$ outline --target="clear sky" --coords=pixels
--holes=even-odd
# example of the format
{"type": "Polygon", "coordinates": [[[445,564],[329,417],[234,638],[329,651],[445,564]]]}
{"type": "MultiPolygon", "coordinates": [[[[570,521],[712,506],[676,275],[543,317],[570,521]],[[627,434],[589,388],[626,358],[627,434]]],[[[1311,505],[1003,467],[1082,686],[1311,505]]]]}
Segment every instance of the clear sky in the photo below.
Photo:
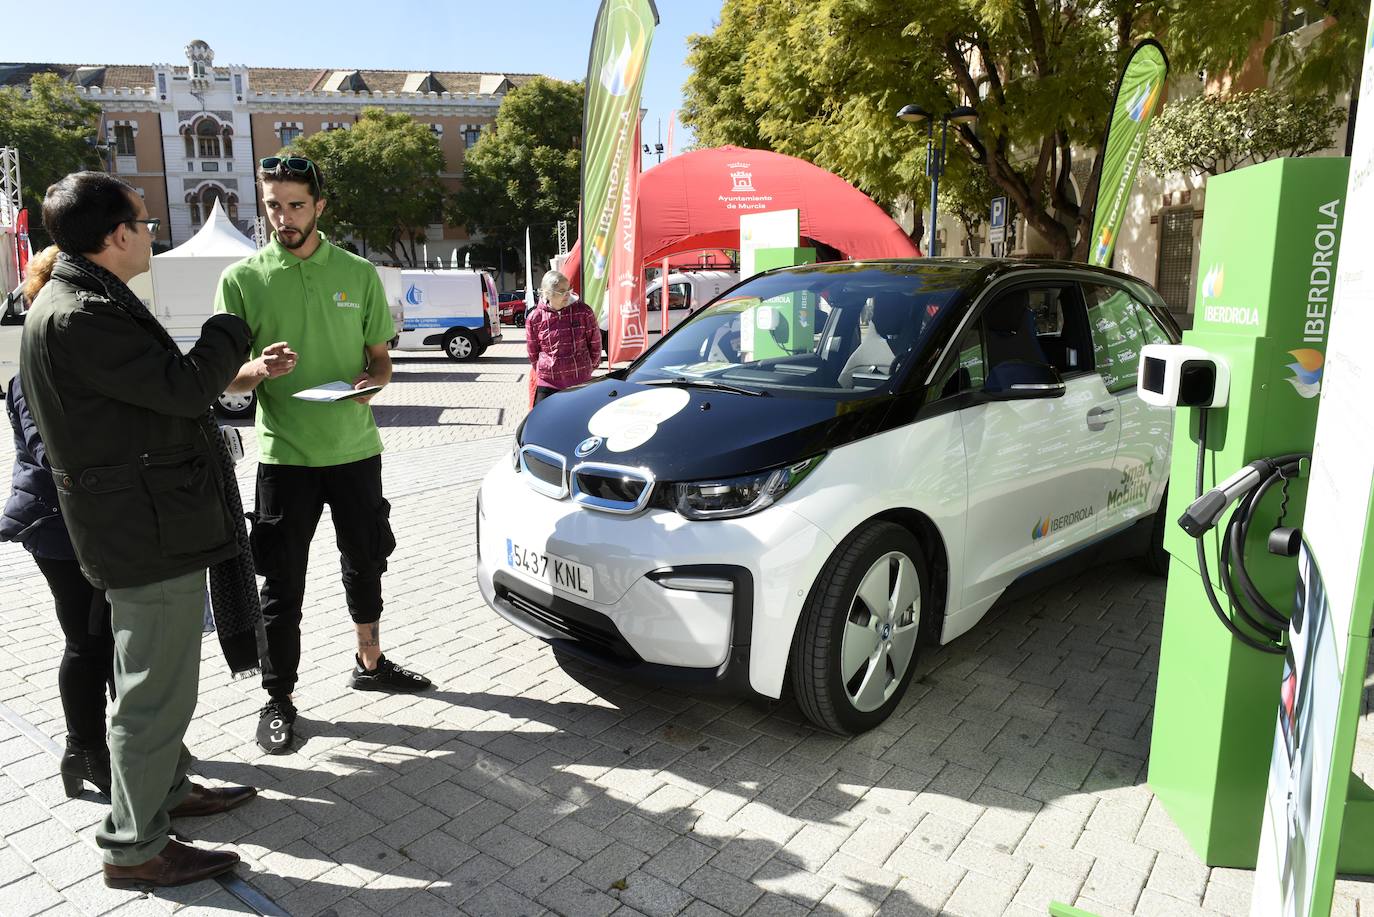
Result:
{"type": "MultiPolygon", "coordinates": [[[[0,30],[0,61],[41,61],[90,64],[184,63],[184,45],[198,37],[213,47],[216,63],[255,66],[539,73],[570,80],[585,77],[590,39],[599,0],[452,0],[444,4],[347,0],[319,3],[161,3],[61,0],[47,7],[32,1],[0,0],[0,21],[11,27],[0,30]]],[[[688,34],[711,31],[720,13],[721,0],[655,0],[661,19],[651,50],[642,99],[645,141],[653,144],[660,118],[666,144],[670,113],[680,107],[688,34]]],[[[679,149],[692,139],[679,124],[673,144],[679,149]]]]}

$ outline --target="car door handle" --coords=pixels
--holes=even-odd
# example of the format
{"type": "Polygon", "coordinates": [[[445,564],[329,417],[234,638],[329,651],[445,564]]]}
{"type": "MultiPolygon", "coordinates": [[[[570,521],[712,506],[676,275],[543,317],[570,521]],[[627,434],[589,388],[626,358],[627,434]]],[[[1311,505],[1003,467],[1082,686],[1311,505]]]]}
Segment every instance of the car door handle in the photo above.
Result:
{"type": "Polygon", "coordinates": [[[1087,424],[1090,429],[1095,431],[1104,429],[1109,422],[1113,419],[1110,415],[1114,413],[1114,407],[1106,407],[1096,406],[1087,411],[1087,424]]]}

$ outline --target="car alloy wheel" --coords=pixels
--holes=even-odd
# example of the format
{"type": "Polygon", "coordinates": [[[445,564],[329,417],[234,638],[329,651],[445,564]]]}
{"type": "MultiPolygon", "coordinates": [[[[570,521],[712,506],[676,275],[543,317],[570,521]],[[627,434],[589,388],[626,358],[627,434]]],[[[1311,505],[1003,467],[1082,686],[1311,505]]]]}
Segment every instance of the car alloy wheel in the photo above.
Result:
{"type": "Polygon", "coordinates": [[[839,734],[854,734],[876,727],[896,709],[913,675],[923,630],[932,627],[928,618],[930,576],[925,551],[910,530],[891,522],[870,522],[849,536],[828,559],[814,584],[797,625],[789,667],[795,695],[802,712],[818,726],[839,734]]]}
{"type": "Polygon", "coordinates": [[[841,672],[848,700],[860,712],[872,712],[887,702],[901,683],[914,659],[921,599],[920,584],[914,564],[904,553],[887,552],[875,561],[859,585],[844,626],[841,644],[841,672]]]}
{"type": "Polygon", "coordinates": [[[240,394],[229,393],[225,392],[218,396],[216,403],[216,410],[224,417],[236,419],[252,416],[255,406],[255,394],[251,392],[240,394]]]}

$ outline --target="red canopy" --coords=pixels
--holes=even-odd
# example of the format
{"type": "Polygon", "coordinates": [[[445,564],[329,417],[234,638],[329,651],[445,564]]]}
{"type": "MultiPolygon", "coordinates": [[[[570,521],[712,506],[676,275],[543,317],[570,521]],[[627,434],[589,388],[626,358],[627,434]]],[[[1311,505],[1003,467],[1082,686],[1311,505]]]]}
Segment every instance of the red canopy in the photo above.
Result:
{"type": "MultiPolygon", "coordinates": [[[[644,172],[640,178],[638,228],[643,264],[651,266],[677,253],[711,248],[739,249],[739,216],[755,212],[799,209],[802,240],[822,243],[839,251],[845,258],[917,258],[922,253],[899,226],[867,196],[840,177],[803,160],[772,152],[725,146],[679,154],[644,172]]],[[[580,290],[580,242],[570,252],[563,271],[580,290]]]]}

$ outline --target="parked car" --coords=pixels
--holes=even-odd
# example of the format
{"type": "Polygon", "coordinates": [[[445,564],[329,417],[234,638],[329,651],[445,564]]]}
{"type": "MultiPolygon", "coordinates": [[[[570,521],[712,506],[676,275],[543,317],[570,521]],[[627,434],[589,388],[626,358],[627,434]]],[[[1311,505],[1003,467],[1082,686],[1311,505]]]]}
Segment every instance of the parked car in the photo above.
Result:
{"type": "Polygon", "coordinates": [[[482,271],[464,270],[402,270],[401,276],[404,304],[404,330],[400,333],[397,348],[403,351],[441,349],[451,360],[464,361],[478,359],[491,344],[502,340],[498,311],[498,295],[491,277],[482,271]]]}
{"type": "Polygon", "coordinates": [[[524,289],[515,291],[499,293],[499,318],[501,323],[520,327],[524,327],[527,307],[524,289]]]}
{"type": "Polygon", "coordinates": [[[852,734],[879,725],[902,701],[921,645],[948,642],[972,628],[1015,580],[1110,537],[1163,568],[1163,513],[1173,416],[1135,397],[1137,354],[1143,343],[1178,341],[1178,330],[1156,291],[1133,277],[1080,264],[969,259],[926,259],[799,266],[755,276],[676,326],[636,362],[602,380],[557,394],[531,410],[509,455],[485,476],[478,499],[478,583],[491,608],[530,633],[616,672],[683,684],[724,682],[776,698],[789,680],[805,715],[825,729],[852,734]]]}
{"type": "MultiPolygon", "coordinates": [[[[669,328],[685,319],[690,312],[700,308],[740,281],[737,271],[712,270],[708,271],[673,273],[669,275],[669,328]]],[[[645,291],[647,337],[651,343],[662,333],[662,301],[661,296],[662,278],[657,278],[648,284],[645,291]]],[[[609,350],[608,317],[603,313],[600,321],[604,353],[609,350]]]]}

